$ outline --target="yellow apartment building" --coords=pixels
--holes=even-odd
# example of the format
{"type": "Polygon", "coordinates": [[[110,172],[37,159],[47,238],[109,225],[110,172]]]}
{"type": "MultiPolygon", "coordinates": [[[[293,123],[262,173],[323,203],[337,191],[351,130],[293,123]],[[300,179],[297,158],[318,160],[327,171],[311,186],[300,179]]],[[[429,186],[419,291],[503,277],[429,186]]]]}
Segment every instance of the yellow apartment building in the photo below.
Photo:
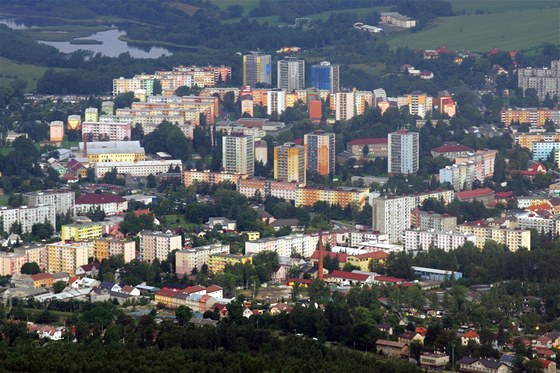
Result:
{"type": "Polygon", "coordinates": [[[78,241],[83,241],[100,237],[102,236],[102,227],[101,223],[95,222],[90,223],[72,224],[62,225],[62,237],[61,237],[63,241],[69,240],[78,241]]]}

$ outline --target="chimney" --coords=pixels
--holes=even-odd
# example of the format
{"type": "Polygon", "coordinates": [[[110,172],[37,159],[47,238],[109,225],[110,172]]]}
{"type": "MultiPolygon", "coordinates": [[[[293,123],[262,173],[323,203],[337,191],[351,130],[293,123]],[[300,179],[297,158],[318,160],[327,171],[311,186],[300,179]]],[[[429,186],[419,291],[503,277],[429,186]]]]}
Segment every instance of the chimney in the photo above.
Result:
{"type": "Polygon", "coordinates": [[[323,244],[322,235],[322,231],[320,228],[319,233],[319,252],[318,271],[318,278],[321,280],[323,280],[323,244]]]}

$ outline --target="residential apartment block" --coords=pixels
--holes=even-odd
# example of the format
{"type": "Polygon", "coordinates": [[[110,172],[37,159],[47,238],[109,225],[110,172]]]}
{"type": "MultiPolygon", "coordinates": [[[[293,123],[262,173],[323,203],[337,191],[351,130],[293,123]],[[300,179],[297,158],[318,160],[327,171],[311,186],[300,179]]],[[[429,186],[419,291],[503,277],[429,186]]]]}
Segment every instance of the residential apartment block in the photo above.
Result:
{"type": "Polygon", "coordinates": [[[290,92],[294,90],[305,88],[305,62],[304,60],[291,57],[287,57],[283,60],[279,60],[277,64],[277,87],[290,92]]]}
{"type": "Polygon", "coordinates": [[[34,224],[43,224],[46,222],[50,223],[53,227],[56,227],[56,207],[53,205],[39,205],[35,206],[23,206],[16,208],[12,208],[0,207],[0,220],[2,223],[1,229],[5,232],[9,232],[11,227],[15,223],[21,224],[22,233],[30,233],[34,224]]]}
{"type": "Polygon", "coordinates": [[[62,272],[68,272],[71,276],[75,274],[77,268],[88,263],[88,256],[89,250],[88,246],[81,243],[74,243],[70,244],[62,243],[54,243],[52,244],[47,244],[47,272],[51,273],[62,272]]]}
{"type": "Polygon", "coordinates": [[[24,255],[27,262],[34,262],[38,264],[40,269],[43,271],[46,269],[47,263],[46,246],[42,244],[31,244],[33,245],[19,247],[14,249],[14,253],[24,255]]]}
{"type": "Polygon", "coordinates": [[[353,118],[355,114],[355,97],[354,92],[337,92],[334,97],[335,97],[335,119],[338,121],[345,121],[349,120],[353,118]]]}
{"type": "Polygon", "coordinates": [[[70,224],[62,225],[61,230],[61,239],[64,241],[68,240],[79,241],[83,241],[96,238],[101,237],[103,233],[102,230],[102,226],[101,222],[92,222],[88,223],[84,223],[70,224]]]}
{"type": "Polygon", "coordinates": [[[254,198],[257,194],[263,199],[269,196],[286,199],[288,201],[295,201],[296,197],[296,188],[298,187],[298,183],[294,182],[279,181],[262,179],[263,178],[246,178],[244,179],[239,179],[237,183],[237,191],[249,198],[254,198]]]}
{"type": "Polygon", "coordinates": [[[252,176],[254,173],[254,137],[250,135],[246,135],[239,133],[234,133],[222,137],[222,162],[224,170],[228,172],[246,174],[252,176]]]}
{"type": "Polygon", "coordinates": [[[20,273],[21,269],[24,264],[28,262],[26,255],[13,252],[13,253],[4,252],[0,252],[0,276],[12,276],[15,274],[20,273]]]}
{"type": "Polygon", "coordinates": [[[532,150],[533,146],[533,143],[538,142],[556,142],[560,143],[560,133],[556,132],[546,132],[536,132],[522,133],[518,132],[515,134],[515,138],[516,144],[522,147],[527,149],[532,150]]]}
{"type": "Polygon", "coordinates": [[[141,261],[152,262],[156,259],[160,261],[167,260],[168,256],[172,251],[182,249],[182,236],[179,234],[174,234],[170,231],[164,232],[140,231],[139,235],[140,239],[140,244],[139,257],[141,261]]]}
{"type": "Polygon", "coordinates": [[[560,141],[538,141],[532,143],[532,159],[537,161],[546,160],[550,157],[554,157],[554,150],[560,149],[560,141]]]}
{"type": "Polygon", "coordinates": [[[216,254],[230,254],[230,246],[219,243],[187,249],[177,251],[175,255],[176,273],[178,275],[190,275],[194,267],[199,272],[204,264],[208,265],[210,256],[216,254]]]}
{"type": "Polygon", "coordinates": [[[126,141],[131,139],[131,131],[132,127],[131,123],[113,122],[84,122],[82,125],[82,137],[88,141],[126,141]]]}
{"type": "MultiPolygon", "coordinates": [[[[476,167],[474,162],[468,162],[466,163],[460,163],[448,166],[445,167],[439,170],[439,178],[440,184],[448,183],[452,186],[455,191],[458,191],[472,189],[473,184],[477,179],[476,171],[476,167]]],[[[484,180],[478,180],[482,182],[484,180]]]]}
{"type": "Polygon", "coordinates": [[[482,150],[478,150],[473,153],[467,153],[466,155],[455,158],[455,163],[467,163],[471,162],[475,164],[475,178],[482,181],[486,178],[490,178],[493,177],[494,171],[495,159],[498,152],[495,150],[484,149],[482,150]]]}
{"type": "Polygon", "coordinates": [[[103,260],[115,255],[119,255],[123,256],[124,262],[128,263],[136,258],[136,241],[132,240],[123,240],[115,238],[98,238],[93,241],[94,257],[97,261],[101,262],[103,260]]]}
{"type": "Polygon", "coordinates": [[[462,246],[468,241],[476,243],[476,235],[465,233],[454,231],[415,230],[406,230],[404,236],[404,247],[406,251],[428,250],[431,248],[438,248],[446,251],[446,252],[457,249],[462,246]]]}
{"type": "Polygon", "coordinates": [[[369,188],[361,188],[341,187],[334,189],[323,187],[313,187],[308,186],[304,187],[298,187],[295,191],[295,206],[310,206],[319,201],[326,202],[331,205],[338,205],[344,208],[348,206],[354,206],[360,209],[364,206],[368,198],[370,192],[369,188]]]}
{"type": "Polygon", "coordinates": [[[49,126],[50,136],[49,138],[51,142],[59,142],[63,141],[64,135],[64,122],[60,121],[52,121],[49,126]]]}
{"type": "Polygon", "coordinates": [[[432,111],[433,105],[433,98],[424,92],[412,92],[412,93],[397,97],[397,107],[400,108],[406,106],[409,108],[409,113],[412,115],[418,116],[421,118],[425,118],[426,114],[432,111]]]}
{"type": "Polygon", "coordinates": [[[509,109],[500,111],[500,120],[504,125],[508,126],[515,122],[520,123],[527,123],[533,126],[543,127],[547,121],[551,121],[556,125],[560,125],[560,110],[555,110],[544,108],[525,108],[513,109],[509,108],[509,109]]]}
{"type": "Polygon", "coordinates": [[[457,226],[457,217],[446,214],[439,214],[432,211],[423,211],[419,210],[416,212],[417,216],[416,222],[412,224],[422,230],[449,231],[454,231],[457,226]]]}
{"type": "Polygon", "coordinates": [[[196,182],[203,182],[211,184],[217,184],[223,182],[230,182],[234,184],[237,184],[239,180],[248,178],[247,174],[234,173],[228,172],[212,172],[208,170],[202,171],[192,170],[187,171],[183,171],[182,176],[183,184],[187,187],[194,184],[196,182]]]}
{"type": "Polygon", "coordinates": [[[94,164],[95,175],[99,178],[103,177],[106,173],[116,169],[118,174],[123,174],[135,177],[146,177],[151,174],[156,175],[169,172],[170,168],[176,169],[177,168],[182,171],[182,160],[147,160],[149,161],[125,162],[102,162],[94,164]]]}
{"type": "MultiPolygon", "coordinates": [[[[311,235],[299,234],[293,234],[288,236],[278,237],[270,237],[252,241],[247,241],[245,244],[245,253],[248,255],[256,254],[265,251],[277,252],[280,257],[290,257],[294,254],[298,254],[305,258],[309,258],[317,248],[319,240],[318,234],[311,235]]],[[[327,240],[324,236],[322,240],[327,240]]]]}
{"type": "Polygon", "coordinates": [[[307,155],[307,165],[309,172],[316,173],[323,175],[335,174],[335,156],[336,152],[335,145],[335,133],[327,133],[321,130],[318,130],[304,135],[304,146],[306,147],[307,155]]]}
{"type": "Polygon", "coordinates": [[[40,205],[53,205],[55,208],[56,214],[65,214],[69,211],[72,216],[74,214],[75,192],[67,190],[46,190],[44,191],[39,191],[27,193],[29,206],[34,207],[40,205]]]}
{"type": "Polygon", "coordinates": [[[252,255],[231,254],[227,253],[217,253],[209,256],[208,261],[209,272],[213,274],[222,274],[227,264],[233,266],[239,264],[252,263],[252,255]]]}
{"type": "Polygon", "coordinates": [[[535,68],[527,67],[529,68],[520,68],[517,70],[518,78],[518,87],[523,89],[524,93],[528,89],[535,89],[540,100],[543,100],[547,95],[552,98],[555,95],[560,96],[560,60],[551,61],[551,67],[535,68]]]}
{"type": "Polygon", "coordinates": [[[388,134],[388,170],[389,174],[415,174],[419,168],[419,133],[406,130],[400,130],[388,134]]]}
{"type": "Polygon", "coordinates": [[[339,65],[331,65],[331,63],[327,61],[324,61],[319,64],[311,66],[310,71],[311,87],[320,90],[328,90],[331,94],[340,91],[340,69],[339,65]]]}
{"type": "Polygon", "coordinates": [[[272,61],[271,56],[257,52],[251,52],[251,54],[243,56],[243,86],[250,86],[254,88],[256,87],[257,83],[262,83],[270,85],[272,84],[272,61]]]}
{"type": "Polygon", "coordinates": [[[305,185],[306,183],[306,156],[305,147],[303,146],[292,143],[287,143],[274,147],[274,178],[278,180],[293,182],[305,185]]]}
{"type": "Polygon", "coordinates": [[[493,240],[500,244],[506,245],[509,249],[511,251],[515,252],[521,248],[525,248],[531,251],[531,231],[524,229],[513,229],[487,225],[476,222],[474,223],[468,223],[457,226],[461,232],[474,235],[476,238],[475,246],[482,249],[487,240],[493,240]]]}
{"type": "Polygon", "coordinates": [[[440,190],[431,192],[419,193],[414,195],[397,197],[393,196],[389,196],[374,198],[372,202],[372,229],[388,235],[390,242],[398,242],[402,240],[404,231],[410,229],[412,217],[412,211],[426,200],[432,198],[441,201],[446,204],[454,200],[454,191],[440,190]]]}

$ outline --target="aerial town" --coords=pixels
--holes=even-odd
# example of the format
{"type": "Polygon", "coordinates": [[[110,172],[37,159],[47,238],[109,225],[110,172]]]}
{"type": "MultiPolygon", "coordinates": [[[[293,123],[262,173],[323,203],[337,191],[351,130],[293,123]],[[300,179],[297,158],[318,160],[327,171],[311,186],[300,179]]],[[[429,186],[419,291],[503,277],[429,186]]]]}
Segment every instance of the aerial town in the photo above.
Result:
{"type": "MultiPolygon", "coordinates": [[[[121,370],[140,356],[138,371],[169,371],[180,364],[190,371],[365,371],[398,372],[447,371],[500,373],[560,371],[560,46],[546,42],[533,53],[495,48],[475,51],[448,47],[383,49],[387,39],[429,31],[425,24],[446,15],[432,0],[433,9],[422,12],[411,4],[385,7],[378,13],[334,13],[330,17],[346,44],[355,39],[375,49],[386,75],[372,78],[347,60],[361,48],[325,40],[315,52],[303,37],[325,26],[294,4],[295,24],[266,27],[254,20],[250,28],[276,27],[279,37],[267,37],[267,46],[242,47],[223,38],[241,51],[224,58],[206,51],[177,51],[171,56],[137,58],[62,51],[34,39],[32,26],[20,31],[12,18],[1,18],[21,11],[13,0],[0,17],[0,72],[10,83],[0,80],[0,342],[6,371],[80,371],[79,364],[103,371],[102,360],[117,359],[109,367],[121,370]],[[36,47],[38,55],[49,52],[51,65],[31,83],[3,72],[2,60],[41,65],[4,48],[8,46],[36,47]],[[95,353],[102,362],[89,362],[95,353]]],[[[238,33],[231,25],[247,11],[237,4],[221,9],[211,1],[176,1],[175,13],[185,6],[201,8],[188,18],[221,17],[216,26],[238,33]]],[[[172,47],[181,44],[181,22],[172,20],[176,40],[154,35],[153,44],[172,47]]],[[[282,13],[265,13],[269,0],[260,0],[249,14],[256,19],[282,13]]],[[[123,17],[118,6],[108,12],[101,3],[82,10],[123,17]]],[[[49,1],[45,8],[24,4],[48,18],[59,11],[49,1]]],[[[68,45],[93,48],[97,43],[78,34],[68,45]]],[[[142,26],[124,27],[129,38],[139,40],[142,26]]],[[[40,32],[67,32],[38,24],[40,32]]],[[[129,19],[149,20],[147,14],[129,19]]]]}

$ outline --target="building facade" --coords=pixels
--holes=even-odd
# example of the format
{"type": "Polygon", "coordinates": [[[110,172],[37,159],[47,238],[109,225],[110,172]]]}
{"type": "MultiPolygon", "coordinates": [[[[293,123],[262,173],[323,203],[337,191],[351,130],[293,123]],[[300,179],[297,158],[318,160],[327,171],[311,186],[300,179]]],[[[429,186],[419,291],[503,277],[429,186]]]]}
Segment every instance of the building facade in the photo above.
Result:
{"type": "Polygon", "coordinates": [[[131,131],[132,127],[131,123],[111,122],[84,122],[82,125],[82,137],[87,139],[87,141],[126,141],[131,139],[131,131]]]}
{"type": "Polygon", "coordinates": [[[272,83],[272,60],[270,55],[262,54],[258,52],[251,52],[251,54],[243,56],[243,86],[250,86],[254,88],[256,87],[257,83],[261,83],[271,85],[272,83]]]}
{"type": "Polygon", "coordinates": [[[199,272],[204,264],[208,265],[209,259],[211,255],[224,253],[229,254],[230,252],[230,248],[228,244],[224,245],[220,243],[219,243],[177,251],[175,255],[176,273],[178,275],[190,275],[194,268],[199,272]]]}
{"type": "Polygon", "coordinates": [[[23,206],[16,208],[8,208],[4,207],[0,208],[0,220],[2,223],[2,230],[5,232],[9,232],[14,223],[21,224],[21,229],[22,233],[30,233],[34,224],[43,224],[46,222],[50,223],[53,227],[56,227],[56,207],[53,205],[38,205],[33,207],[23,206]]]}
{"type": "Polygon", "coordinates": [[[277,88],[290,92],[296,90],[305,88],[305,61],[303,60],[291,57],[287,57],[283,60],[279,60],[277,66],[277,88]]]}
{"type": "Polygon", "coordinates": [[[69,211],[72,216],[74,214],[75,194],[73,191],[61,190],[46,190],[44,191],[40,191],[27,193],[29,204],[32,207],[40,205],[51,205],[55,206],[55,210],[57,214],[65,214],[69,211]]]}
{"type": "Polygon", "coordinates": [[[80,243],[67,244],[63,243],[46,244],[47,256],[47,272],[51,273],[62,272],[66,272],[72,275],[74,275],[78,267],[88,264],[88,256],[89,250],[88,246],[80,243]]]}
{"type": "Polygon", "coordinates": [[[340,69],[339,65],[331,65],[331,63],[327,61],[324,61],[319,64],[311,66],[310,71],[311,87],[320,90],[328,90],[331,94],[340,91],[340,69]]]}
{"type": "Polygon", "coordinates": [[[535,68],[527,67],[529,68],[521,68],[517,70],[518,78],[518,87],[523,89],[524,93],[528,89],[535,89],[540,100],[543,100],[547,95],[552,98],[555,95],[560,95],[560,60],[551,61],[551,67],[535,68]]]}
{"type": "Polygon", "coordinates": [[[335,133],[328,133],[319,130],[312,133],[304,135],[304,144],[307,154],[307,168],[310,172],[324,175],[335,174],[335,157],[336,153],[335,144],[335,133]]]}
{"type": "Polygon", "coordinates": [[[139,233],[140,241],[139,257],[141,261],[152,262],[156,259],[160,261],[167,260],[168,256],[172,251],[181,249],[182,245],[182,236],[178,234],[174,234],[169,231],[163,232],[142,231],[139,233]]]}
{"type": "Polygon", "coordinates": [[[406,130],[399,130],[388,135],[388,170],[389,174],[414,174],[418,171],[419,165],[419,133],[406,130]]]}
{"type": "Polygon", "coordinates": [[[250,135],[245,135],[238,133],[232,133],[231,135],[223,136],[222,139],[222,159],[224,171],[234,173],[246,174],[250,176],[254,175],[254,137],[250,135]]]}
{"type": "Polygon", "coordinates": [[[474,234],[463,233],[455,231],[415,230],[405,230],[404,247],[406,251],[428,250],[431,248],[438,248],[447,252],[458,248],[464,245],[468,241],[474,243],[476,242],[476,238],[474,234]]]}
{"type": "Polygon", "coordinates": [[[274,147],[274,178],[278,180],[293,182],[305,185],[306,183],[306,172],[307,168],[306,162],[305,147],[303,146],[292,143],[287,143],[274,147]]]}

